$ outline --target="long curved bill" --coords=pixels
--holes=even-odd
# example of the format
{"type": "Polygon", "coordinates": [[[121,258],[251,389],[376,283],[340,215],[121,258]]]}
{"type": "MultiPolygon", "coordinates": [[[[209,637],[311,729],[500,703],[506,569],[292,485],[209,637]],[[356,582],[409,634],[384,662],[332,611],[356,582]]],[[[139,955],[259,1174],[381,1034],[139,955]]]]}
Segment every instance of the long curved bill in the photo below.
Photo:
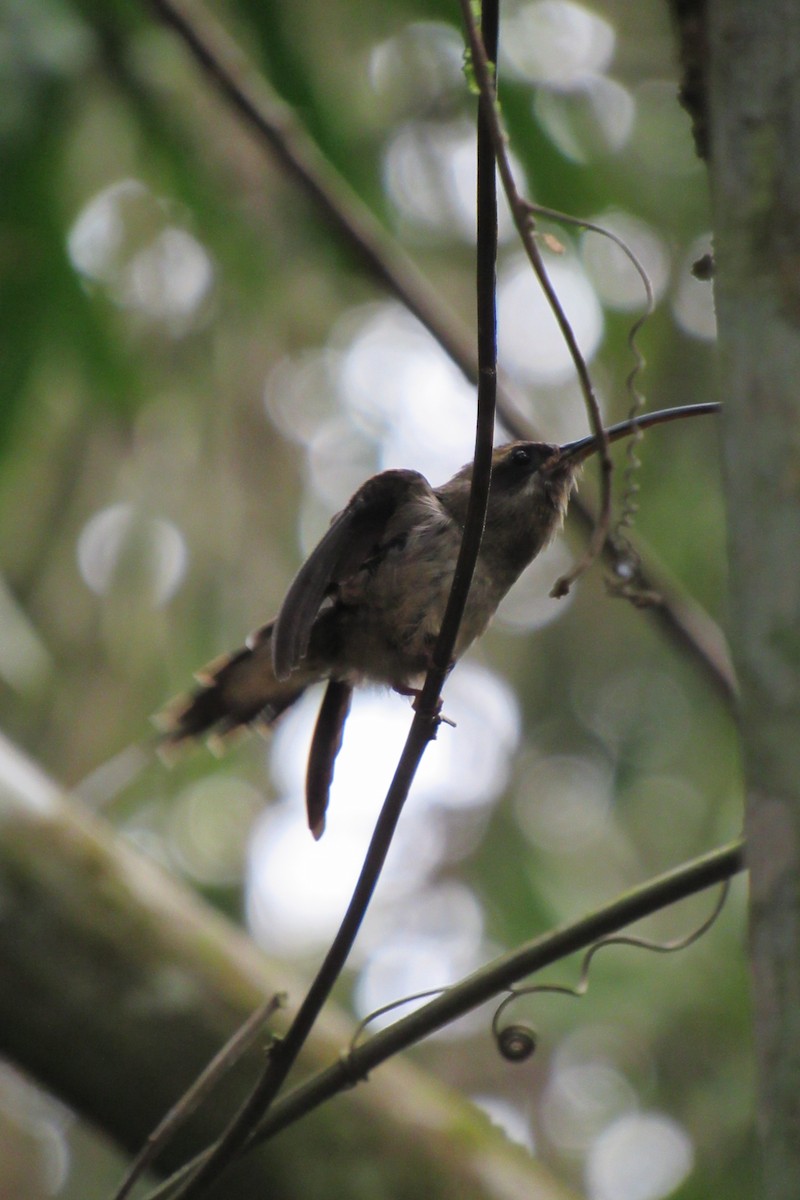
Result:
{"type": "MultiPolygon", "coordinates": [[[[717,413],[721,407],[718,402],[705,402],[646,413],[619,423],[608,428],[605,432],[609,442],[613,442],[655,425],[691,417],[717,413]]],[[[560,447],[559,464],[567,460],[576,465],[600,449],[601,441],[594,433],[560,447]]]]}

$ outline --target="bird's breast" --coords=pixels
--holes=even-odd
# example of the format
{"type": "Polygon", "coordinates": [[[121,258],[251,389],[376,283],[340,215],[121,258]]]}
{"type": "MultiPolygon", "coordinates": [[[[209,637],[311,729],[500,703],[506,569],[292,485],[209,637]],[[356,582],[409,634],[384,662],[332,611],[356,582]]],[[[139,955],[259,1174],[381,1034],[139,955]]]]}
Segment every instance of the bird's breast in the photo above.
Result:
{"type": "MultiPolygon", "coordinates": [[[[359,574],[339,589],[338,601],[341,611],[341,657],[351,677],[364,677],[392,684],[413,684],[426,670],[442,623],[461,543],[462,529],[450,515],[432,506],[423,506],[404,527],[395,528],[382,547],[359,574]]],[[[454,658],[458,658],[486,627],[502,595],[485,563],[479,559],[456,644],[454,658]]]]}

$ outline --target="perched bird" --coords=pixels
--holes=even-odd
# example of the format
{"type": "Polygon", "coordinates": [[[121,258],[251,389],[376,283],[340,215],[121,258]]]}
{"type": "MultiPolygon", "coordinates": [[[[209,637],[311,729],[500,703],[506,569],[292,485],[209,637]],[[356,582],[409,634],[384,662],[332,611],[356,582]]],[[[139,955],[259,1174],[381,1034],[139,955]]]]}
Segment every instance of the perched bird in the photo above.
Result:
{"type": "MultiPolygon", "coordinates": [[[[464,528],[473,466],[468,463],[447,482],[435,488],[414,470],[387,470],[366,481],[337,516],[292,582],[275,620],[257,630],[240,651],[215,661],[198,674],[199,688],[172,704],[161,717],[166,748],[208,733],[225,734],[241,726],[269,727],[315,682],[328,681],[310,750],[306,789],[309,826],[316,839],[324,832],[328,793],[354,686],[365,681],[387,684],[402,694],[414,695],[428,667],[447,601],[464,528]]],[[[600,446],[596,435],[563,446],[518,440],[494,449],[486,522],[476,567],[453,654],[455,662],[485,630],[505,594],[562,525],[579,466],[600,446]]],[[[653,424],[716,410],[716,404],[705,404],[647,414],[608,429],[610,442],[653,424]]]]}

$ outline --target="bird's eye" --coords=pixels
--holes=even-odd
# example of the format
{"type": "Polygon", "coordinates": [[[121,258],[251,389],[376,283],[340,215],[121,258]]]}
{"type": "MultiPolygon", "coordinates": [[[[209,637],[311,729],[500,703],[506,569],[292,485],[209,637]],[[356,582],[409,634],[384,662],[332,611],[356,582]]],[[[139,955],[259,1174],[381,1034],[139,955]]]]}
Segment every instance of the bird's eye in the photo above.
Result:
{"type": "Polygon", "coordinates": [[[511,461],[517,465],[528,465],[531,461],[531,451],[529,447],[519,447],[512,452],[511,461]]]}

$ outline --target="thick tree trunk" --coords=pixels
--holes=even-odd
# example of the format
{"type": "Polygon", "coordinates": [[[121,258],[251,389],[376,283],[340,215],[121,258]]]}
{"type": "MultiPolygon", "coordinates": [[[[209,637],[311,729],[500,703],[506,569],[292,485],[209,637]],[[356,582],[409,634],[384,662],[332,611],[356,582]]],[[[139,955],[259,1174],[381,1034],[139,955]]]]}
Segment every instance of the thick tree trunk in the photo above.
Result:
{"type": "Polygon", "coordinates": [[[748,793],[746,827],[752,894],[751,945],[759,1076],[758,1104],[768,1200],[795,1200],[800,1186],[800,6],[783,0],[710,0],[708,11],[710,159],[714,213],[721,395],[725,403],[723,429],[730,533],[731,639],[742,690],[742,737],[748,793]]]}
{"type": "MultiPolygon", "coordinates": [[[[0,741],[0,1050],[126,1148],[135,1149],[244,1018],[275,991],[287,991],[290,1011],[303,994],[300,983],[265,958],[245,935],[116,838],[111,829],[62,796],[54,784],[7,742],[0,741]]],[[[383,1065],[368,1082],[328,1104],[226,1174],[214,1195],[268,1197],[403,1196],[424,1195],[487,1200],[514,1192],[540,1200],[567,1200],[568,1193],[467,1103],[404,1063],[383,1065]]],[[[216,1137],[263,1062],[263,1046],[230,1074],[161,1158],[161,1167],[174,1169],[216,1137]]],[[[349,1042],[352,1031],[344,1018],[326,1015],[307,1047],[303,1065],[310,1069],[328,1065],[349,1042]]]]}

